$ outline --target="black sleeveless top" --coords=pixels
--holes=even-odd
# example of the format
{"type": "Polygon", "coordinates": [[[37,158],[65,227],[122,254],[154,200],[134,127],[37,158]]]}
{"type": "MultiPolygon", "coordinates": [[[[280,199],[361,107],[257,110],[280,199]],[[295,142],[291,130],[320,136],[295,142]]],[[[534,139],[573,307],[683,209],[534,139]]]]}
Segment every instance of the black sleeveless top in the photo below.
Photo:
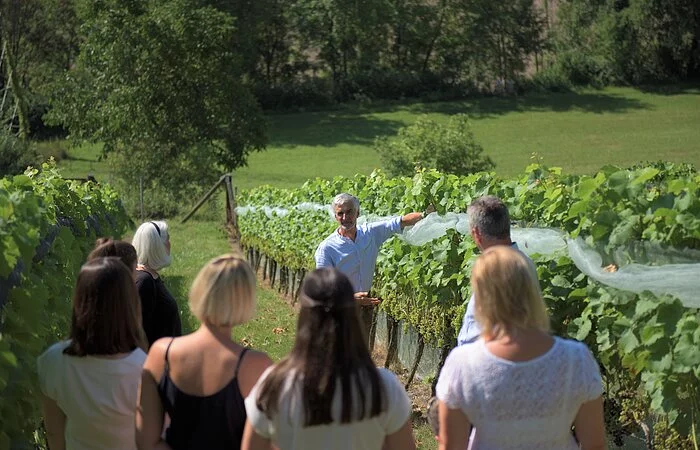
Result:
{"type": "Polygon", "coordinates": [[[170,417],[171,422],[166,432],[166,441],[173,450],[205,449],[210,450],[227,449],[240,449],[246,417],[244,399],[240,391],[237,380],[239,368],[247,348],[240,353],[233,378],[226,386],[216,393],[208,396],[194,396],[184,393],[174,384],[169,375],[169,361],[168,356],[172,339],[166,350],[165,357],[165,369],[158,386],[159,394],[165,410],[170,417]]]}

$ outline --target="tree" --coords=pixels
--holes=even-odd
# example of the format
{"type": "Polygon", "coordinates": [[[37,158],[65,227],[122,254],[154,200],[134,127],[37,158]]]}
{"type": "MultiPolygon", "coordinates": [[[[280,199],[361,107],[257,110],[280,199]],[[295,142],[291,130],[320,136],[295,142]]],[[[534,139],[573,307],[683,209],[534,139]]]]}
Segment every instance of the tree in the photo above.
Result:
{"type": "Polygon", "coordinates": [[[26,32],[27,20],[30,16],[34,5],[30,1],[12,0],[1,0],[0,5],[0,66],[4,68],[3,93],[0,97],[4,99],[0,107],[0,114],[4,114],[3,110],[7,92],[9,92],[14,103],[13,112],[8,120],[13,121],[16,115],[18,121],[18,135],[22,140],[28,137],[30,130],[28,116],[28,103],[21,74],[18,68],[19,64],[18,59],[21,54],[23,36],[26,32]]]}
{"type": "Polygon", "coordinates": [[[264,121],[256,101],[243,80],[242,58],[247,49],[235,47],[238,43],[234,17],[199,0],[105,0],[99,1],[83,0],[78,9],[85,38],[76,65],[57,88],[51,102],[50,121],[65,125],[75,140],[103,143],[106,155],[114,154],[119,162],[120,173],[131,189],[142,179],[148,189],[158,187],[172,195],[189,192],[193,186],[203,187],[217,178],[222,170],[231,170],[244,165],[249,152],[263,149],[266,142],[264,121]]]}
{"type": "Polygon", "coordinates": [[[564,76],[576,83],[597,83],[624,82],[636,84],[692,78],[700,72],[700,3],[696,0],[565,0],[559,6],[555,31],[556,64],[564,76]]]}

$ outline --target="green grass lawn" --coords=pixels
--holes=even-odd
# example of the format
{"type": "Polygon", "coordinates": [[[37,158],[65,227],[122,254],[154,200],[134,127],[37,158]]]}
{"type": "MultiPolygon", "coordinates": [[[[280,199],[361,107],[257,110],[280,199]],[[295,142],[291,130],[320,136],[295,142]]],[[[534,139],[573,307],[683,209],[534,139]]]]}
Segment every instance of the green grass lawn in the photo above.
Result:
{"type": "Polygon", "coordinates": [[[395,135],[400,127],[410,124],[423,113],[438,121],[445,121],[451,114],[464,113],[470,115],[476,137],[495,162],[497,173],[508,176],[522,172],[531,161],[532,153],[537,153],[542,162],[551,166],[559,166],[569,173],[591,173],[607,164],[629,165],[644,160],[666,160],[692,163],[700,168],[700,86],[679,88],[674,92],[662,94],[629,88],[584,89],[577,92],[557,94],[530,94],[522,97],[484,98],[456,102],[422,103],[372,107],[347,107],[334,111],[310,112],[269,116],[270,142],[267,151],[250,155],[249,166],[236,171],[234,182],[243,189],[265,184],[286,187],[298,186],[307,179],[320,176],[367,174],[380,165],[378,157],[372,147],[375,136],[395,135]]]}
{"type": "MultiPolygon", "coordinates": [[[[234,183],[240,188],[249,188],[263,184],[293,188],[313,177],[352,176],[358,173],[368,174],[381,165],[372,145],[376,136],[392,136],[403,126],[413,123],[420,115],[425,114],[438,121],[446,121],[451,114],[466,113],[471,117],[475,135],[496,164],[496,172],[505,176],[519,174],[531,161],[534,152],[544,164],[561,167],[568,173],[591,173],[607,164],[629,165],[646,160],[664,160],[693,163],[700,168],[700,86],[665,87],[665,92],[652,92],[629,88],[584,89],[569,93],[549,94],[529,94],[525,96],[481,98],[454,102],[390,104],[364,107],[352,105],[326,111],[269,115],[269,144],[267,150],[250,156],[248,166],[234,172],[234,183]]],[[[66,176],[85,176],[89,171],[99,179],[110,179],[106,163],[98,160],[99,146],[86,146],[68,151],[68,158],[60,162],[66,176]]]]}

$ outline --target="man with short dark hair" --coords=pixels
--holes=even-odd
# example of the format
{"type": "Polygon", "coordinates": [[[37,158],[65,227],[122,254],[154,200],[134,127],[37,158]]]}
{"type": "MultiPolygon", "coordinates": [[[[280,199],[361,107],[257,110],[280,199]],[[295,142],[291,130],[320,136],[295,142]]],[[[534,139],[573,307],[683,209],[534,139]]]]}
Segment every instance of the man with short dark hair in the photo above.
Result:
{"type": "MultiPolygon", "coordinates": [[[[478,198],[471,203],[467,210],[471,235],[478,248],[482,251],[497,245],[508,245],[517,249],[517,244],[512,242],[510,232],[510,220],[507,208],[503,202],[497,197],[489,195],[478,198]]],[[[481,329],[474,316],[474,295],[472,295],[468,303],[462,326],[457,337],[458,346],[475,341],[480,335],[481,329]]]]}
{"type": "MultiPolygon", "coordinates": [[[[506,205],[498,197],[489,195],[480,197],[473,201],[469,206],[467,210],[471,235],[476,245],[482,252],[491,247],[499,245],[507,245],[518,249],[517,244],[511,240],[510,227],[510,218],[506,205]]],[[[457,346],[473,342],[479,338],[482,330],[475,318],[474,311],[475,303],[473,293],[467,305],[462,325],[457,338],[457,346]]],[[[439,432],[439,423],[437,411],[438,402],[434,396],[429,402],[427,412],[428,420],[437,439],[439,432]]],[[[474,436],[474,429],[470,433],[470,443],[474,436]]]]}

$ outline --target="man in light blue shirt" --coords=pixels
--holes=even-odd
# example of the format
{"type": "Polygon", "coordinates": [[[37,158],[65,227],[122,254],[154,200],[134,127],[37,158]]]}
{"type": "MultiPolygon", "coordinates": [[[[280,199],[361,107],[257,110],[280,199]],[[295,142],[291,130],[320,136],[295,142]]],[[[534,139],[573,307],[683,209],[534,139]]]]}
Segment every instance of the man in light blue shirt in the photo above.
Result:
{"type": "Polygon", "coordinates": [[[394,234],[399,232],[406,226],[414,225],[424,217],[424,213],[414,212],[385,221],[364,224],[357,227],[357,221],[360,211],[359,199],[347,193],[341,193],[336,196],[331,205],[338,223],[339,227],[318,246],[315,255],[316,267],[334,267],[345,274],[350,280],[355,291],[355,298],[361,306],[373,306],[379,303],[379,299],[368,296],[371,286],[379,250],[383,242],[394,234]]]}
{"type": "MultiPolygon", "coordinates": [[[[509,213],[506,206],[497,196],[483,196],[473,201],[467,209],[471,235],[481,252],[495,245],[508,245],[517,249],[517,244],[511,241],[509,213]]],[[[482,330],[475,318],[474,312],[475,304],[473,294],[468,302],[462,326],[457,336],[457,344],[462,345],[472,342],[479,338],[482,330]]]]}

